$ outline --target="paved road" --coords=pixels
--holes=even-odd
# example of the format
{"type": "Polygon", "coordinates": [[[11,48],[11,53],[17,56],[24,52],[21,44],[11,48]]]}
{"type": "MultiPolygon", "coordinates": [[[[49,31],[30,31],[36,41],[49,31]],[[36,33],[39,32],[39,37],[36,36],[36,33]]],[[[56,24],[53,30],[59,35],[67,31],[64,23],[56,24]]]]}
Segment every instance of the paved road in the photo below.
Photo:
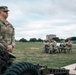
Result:
{"type": "Polygon", "coordinates": [[[76,75],[76,63],[66,66],[64,66],[65,69],[69,69],[70,70],[69,73],[75,75],[76,75]]]}

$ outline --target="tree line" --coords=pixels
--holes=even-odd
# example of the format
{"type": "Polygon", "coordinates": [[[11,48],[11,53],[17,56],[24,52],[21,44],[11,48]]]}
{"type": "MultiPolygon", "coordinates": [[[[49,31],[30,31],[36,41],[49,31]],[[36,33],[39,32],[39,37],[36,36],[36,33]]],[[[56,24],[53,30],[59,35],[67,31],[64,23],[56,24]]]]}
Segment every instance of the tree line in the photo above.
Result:
{"type": "MultiPolygon", "coordinates": [[[[36,38],[31,38],[28,40],[24,38],[19,39],[21,40],[15,40],[18,42],[42,42],[46,40],[39,38],[38,39],[36,38]]],[[[65,39],[61,39],[58,37],[53,38],[51,39],[57,41],[55,42],[60,42],[61,40],[65,40],[66,42],[70,39],[72,41],[76,41],[76,37],[72,37],[65,39]]]]}

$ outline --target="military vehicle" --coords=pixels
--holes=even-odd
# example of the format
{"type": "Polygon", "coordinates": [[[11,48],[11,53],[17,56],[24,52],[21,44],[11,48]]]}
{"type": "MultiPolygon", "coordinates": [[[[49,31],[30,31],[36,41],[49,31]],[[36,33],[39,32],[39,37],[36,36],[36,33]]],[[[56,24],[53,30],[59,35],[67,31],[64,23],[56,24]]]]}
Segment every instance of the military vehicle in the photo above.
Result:
{"type": "Polygon", "coordinates": [[[39,64],[35,65],[27,62],[23,62],[15,63],[17,64],[12,63],[15,58],[16,58],[14,54],[11,53],[6,51],[7,50],[2,50],[0,47],[0,75],[69,75],[69,70],[64,68],[49,68],[46,66],[40,66],[39,64]]]}

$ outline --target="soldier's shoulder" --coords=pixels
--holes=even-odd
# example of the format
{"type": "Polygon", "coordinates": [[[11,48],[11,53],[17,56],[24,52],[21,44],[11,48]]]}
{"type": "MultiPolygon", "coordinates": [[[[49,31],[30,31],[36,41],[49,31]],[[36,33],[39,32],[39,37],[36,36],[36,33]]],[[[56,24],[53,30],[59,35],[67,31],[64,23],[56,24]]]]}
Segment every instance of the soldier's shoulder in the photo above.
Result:
{"type": "Polygon", "coordinates": [[[8,22],[10,26],[14,29],[13,25],[9,22],[8,22]]]}

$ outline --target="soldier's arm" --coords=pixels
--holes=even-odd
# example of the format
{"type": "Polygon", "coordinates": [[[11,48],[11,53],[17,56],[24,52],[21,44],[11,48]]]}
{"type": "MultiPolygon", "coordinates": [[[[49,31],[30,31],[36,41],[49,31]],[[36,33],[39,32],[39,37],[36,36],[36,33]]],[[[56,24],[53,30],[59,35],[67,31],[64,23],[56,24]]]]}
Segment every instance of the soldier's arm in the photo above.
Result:
{"type": "Polygon", "coordinates": [[[15,31],[13,29],[12,40],[12,45],[14,48],[15,44],[15,31]]]}

